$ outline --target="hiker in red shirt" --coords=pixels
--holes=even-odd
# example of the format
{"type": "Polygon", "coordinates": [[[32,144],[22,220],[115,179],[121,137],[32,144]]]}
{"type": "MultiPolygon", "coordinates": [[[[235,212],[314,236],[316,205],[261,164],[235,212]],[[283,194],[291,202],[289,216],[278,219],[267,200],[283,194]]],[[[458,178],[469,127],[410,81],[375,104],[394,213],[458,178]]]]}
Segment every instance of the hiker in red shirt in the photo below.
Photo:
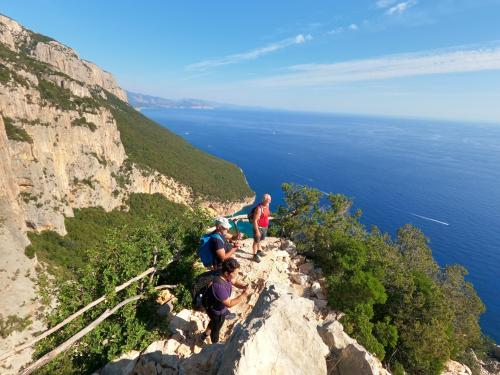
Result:
{"type": "Polygon", "coordinates": [[[270,194],[264,194],[262,200],[260,204],[256,206],[252,221],[253,227],[253,236],[254,240],[253,245],[253,260],[256,262],[260,262],[260,257],[265,255],[262,251],[262,242],[266,237],[269,224],[269,220],[270,214],[269,205],[271,201],[271,197],[270,194]]]}

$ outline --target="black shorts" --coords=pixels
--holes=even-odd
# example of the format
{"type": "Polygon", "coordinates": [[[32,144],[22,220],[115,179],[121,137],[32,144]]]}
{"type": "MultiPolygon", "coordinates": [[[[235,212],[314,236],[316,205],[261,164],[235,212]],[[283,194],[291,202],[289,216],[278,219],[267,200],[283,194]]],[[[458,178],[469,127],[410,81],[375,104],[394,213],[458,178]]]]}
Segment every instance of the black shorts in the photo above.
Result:
{"type": "Polygon", "coordinates": [[[255,234],[255,230],[254,229],[254,234],[253,238],[255,242],[258,242],[264,240],[267,236],[267,232],[268,228],[266,227],[258,227],[259,229],[260,235],[260,239],[257,239],[255,234]]]}

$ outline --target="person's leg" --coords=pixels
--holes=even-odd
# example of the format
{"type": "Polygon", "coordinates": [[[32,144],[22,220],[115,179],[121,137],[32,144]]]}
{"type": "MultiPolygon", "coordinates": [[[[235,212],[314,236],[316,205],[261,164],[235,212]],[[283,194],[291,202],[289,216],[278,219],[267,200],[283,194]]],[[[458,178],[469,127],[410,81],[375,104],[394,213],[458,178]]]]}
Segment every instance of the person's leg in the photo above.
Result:
{"type": "Polygon", "coordinates": [[[263,228],[259,227],[260,237],[260,239],[258,245],[258,249],[257,254],[262,257],[263,256],[265,256],[265,254],[263,251],[263,243],[266,238],[267,234],[267,228],[263,228]]]}
{"type": "MultiPolygon", "coordinates": [[[[260,240],[261,239],[256,236],[255,228],[254,230],[253,241],[252,249],[253,251],[253,260],[257,262],[260,262],[260,259],[258,254],[257,253],[259,249],[259,244],[260,240]]],[[[260,230],[259,231],[260,233],[260,230]]]]}
{"type": "Polygon", "coordinates": [[[225,320],[225,315],[214,315],[214,316],[211,333],[210,334],[212,344],[218,343],[220,331],[225,320]]]}
{"type": "Polygon", "coordinates": [[[214,322],[216,319],[218,317],[209,310],[207,310],[207,314],[210,320],[205,331],[202,335],[202,339],[203,341],[207,338],[205,337],[211,336],[211,333],[213,329],[215,322],[214,322]]]}
{"type": "Polygon", "coordinates": [[[259,242],[259,247],[261,251],[262,251],[265,246],[266,241],[267,237],[267,232],[268,228],[266,227],[262,228],[259,228],[261,236],[261,238],[259,242]]]}

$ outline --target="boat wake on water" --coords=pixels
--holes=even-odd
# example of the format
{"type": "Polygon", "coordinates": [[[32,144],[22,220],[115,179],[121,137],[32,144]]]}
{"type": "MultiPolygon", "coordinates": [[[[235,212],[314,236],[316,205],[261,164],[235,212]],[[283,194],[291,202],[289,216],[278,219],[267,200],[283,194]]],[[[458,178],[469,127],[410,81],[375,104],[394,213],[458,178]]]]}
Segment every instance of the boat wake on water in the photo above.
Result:
{"type": "Polygon", "coordinates": [[[444,225],[449,226],[450,224],[446,222],[441,221],[424,216],[413,213],[409,213],[413,216],[426,220],[438,223],[444,225]]]}

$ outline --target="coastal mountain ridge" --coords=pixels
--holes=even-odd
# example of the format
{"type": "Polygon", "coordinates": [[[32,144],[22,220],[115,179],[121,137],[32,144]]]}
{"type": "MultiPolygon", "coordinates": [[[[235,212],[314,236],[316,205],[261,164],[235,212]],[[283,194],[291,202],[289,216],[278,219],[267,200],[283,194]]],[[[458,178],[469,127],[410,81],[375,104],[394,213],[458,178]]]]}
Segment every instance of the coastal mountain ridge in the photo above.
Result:
{"type": "MultiPolygon", "coordinates": [[[[36,322],[26,332],[40,330],[39,321],[33,317],[39,307],[36,302],[37,255],[31,260],[25,256],[24,249],[29,244],[28,233],[52,233],[63,236],[67,233],[66,220],[75,216],[75,210],[99,206],[106,212],[114,210],[127,210],[127,203],[134,194],[159,194],[175,203],[190,206],[196,203],[210,210],[214,214],[227,214],[236,211],[253,201],[254,194],[249,187],[240,168],[195,148],[173,133],[143,116],[128,104],[126,92],[118,84],[112,74],[103,70],[93,63],[80,58],[74,50],[50,38],[27,29],[9,17],[0,14],[0,184],[0,233],[2,268],[0,275],[2,305],[1,322],[11,322],[14,316],[21,320],[36,322]]],[[[27,337],[13,332],[0,343],[1,352],[27,337]]]]}
{"type": "Polygon", "coordinates": [[[198,99],[188,98],[174,100],[160,97],[143,94],[127,91],[126,93],[129,104],[138,109],[147,108],[184,109],[200,109],[209,110],[219,108],[231,107],[228,105],[215,102],[198,99]]]}
{"type": "MultiPolygon", "coordinates": [[[[444,317],[427,311],[446,302],[432,279],[422,272],[410,272],[399,249],[387,239],[365,231],[346,207],[337,211],[335,203],[348,205],[340,196],[331,194],[332,212],[316,203],[317,213],[302,206],[319,191],[292,191],[286,200],[293,203],[289,213],[281,213],[281,219],[303,244],[282,238],[269,238],[266,259],[259,264],[252,262],[251,239],[244,241],[235,256],[240,261],[242,274],[255,293],[235,310],[238,319],[225,325],[223,335],[227,343],[202,347],[196,344],[194,335],[206,328],[206,316],[189,310],[191,298],[188,287],[202,270],[195,250],[201,234],[213,221],[213,216],[233,213],[254,201],[255,196],[239,167],[195,148],[178,136],[138,112],[130,94],[120,88],[113,76],[90,62],[80,59],[74,50],[50,38],[28,30],[10,18],[0,15],[0,184],[0,244],[2,297],[0,355],[45,330],[45,322],[51,327],[101,297],[104,302],[33,347],[0,362],[2,374],[14,374],[36,358],[42,359],[114,306],[134,298],[145,303],[130,304],[115,313],[94,330],[40,368],[38,373],[162,374],[204,373],[233,374],[270,373],[352,374],[389,375],[382,356],[347,335],[354,332],[352,320],[343,327],[339,320],[353,311],[332,311],[331,300],[351,292],[353,301],[368,290],[356,287],[367,285],[378,300],[377,307],[384,307],[385,289],[379,280],[386,264],[394,265],[388,275],[419,294],[401,294],[405,299],[397,306],[429,301],[429,306],[403,311],[402,319],[417,311],[433,316],[413,317],[417,327],[444,317]],[[307,259],[305,254],[318,238],[337,247],[322,258],[307,259]],[[366,238],[373,242],[369,252],[381,256],[378,245],[392,257],[376,259],[381,265],[376,274],[367,269],[366,238]],[[347,228],[348,235],[339,237],[321,228],[321,222],[298,222],[299,218],[324,217],[326,223],[347,228]],[[336,277],[332,272],[332,264],[341,271],[346,263],[347,274],[336,277]],[[171,292],[157,295],[153,292],[160,282],[171,292]],[[120,293],[114,287],[128,280],[136,280],[120,293]],[[152,273],[139,281],[148,266],[152,273]],[[340,281],[351,282],[341,290],[340,281]]],[[[144,104],[185,106],[190,109],[208,109],[209,102],[190,100],[183,103],[142,95],[144,104]]],[[[446,375],[472,374],[470,369],[454,361],[433,366],[446,375]]],[[[388,344],[398,339],[395,327],[388,318],[375,326],[388,344]]],[[[417,242],[425,265],[436,271],[429,249],[417,242]]],[[[413,251],[415,232],[409,231],[407,248],[413,251]]],[[[473,289],[466,296],[476,297],[473,289]]],[[[363,310],[355,310],[364,319],[363,310]]]]}

